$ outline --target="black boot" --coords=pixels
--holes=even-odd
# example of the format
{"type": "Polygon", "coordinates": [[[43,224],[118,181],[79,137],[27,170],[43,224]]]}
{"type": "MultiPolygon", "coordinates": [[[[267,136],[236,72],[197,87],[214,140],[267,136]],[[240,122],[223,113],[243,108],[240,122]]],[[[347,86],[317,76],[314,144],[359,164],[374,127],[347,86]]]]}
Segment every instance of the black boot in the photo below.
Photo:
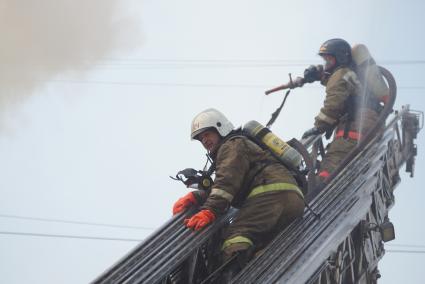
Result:
{"type": "Polygon", "coordinates": [[[241,271],[253,256],[254,254],[254,249],[252,246],[244,250],[238,251],[236,251],[229,259],[227,256],[227,261],[230,261],[229,262],[225,267],[216,283],[230,283],[233,278],[241,271]]]}

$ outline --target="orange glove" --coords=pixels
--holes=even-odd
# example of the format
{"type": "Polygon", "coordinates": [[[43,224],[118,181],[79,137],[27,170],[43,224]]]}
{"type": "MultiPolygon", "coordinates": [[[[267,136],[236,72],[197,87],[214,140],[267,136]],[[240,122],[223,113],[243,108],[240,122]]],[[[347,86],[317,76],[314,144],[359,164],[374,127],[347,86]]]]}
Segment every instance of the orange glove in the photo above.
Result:
{"type": "Polygon", "coordinates": [[[175,203],[173,207],[173,215],[174,215],[183,211],[192,205],[198,204],[197,203],[197,201],[193,193],[191,192],[179,199],[175,203]]]}
{"type": "Polygon", "coordinates": [[[190,218],[184,220],[184,224],[189,228],[191,228],[197,231],[201,229],[214,221],[216,217],[214,213],[212,211],[208,210],[201,210],[201,211],[194,215],[190,218]]]}

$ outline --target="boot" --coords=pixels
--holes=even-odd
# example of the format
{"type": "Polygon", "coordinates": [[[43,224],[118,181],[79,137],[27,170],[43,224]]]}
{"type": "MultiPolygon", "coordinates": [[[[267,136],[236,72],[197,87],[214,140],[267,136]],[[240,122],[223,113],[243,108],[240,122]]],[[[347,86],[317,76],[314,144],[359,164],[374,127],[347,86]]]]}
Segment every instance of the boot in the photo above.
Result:
{"type": "Polygon", "coordinates": [[[229,262],[223,270],[220,277],[216,283],[230,283],[232,278],[234,278],[245,266],[254,255],[254,247],[250,246],[248,248],[234,252],[233,255],[229,256],[225,254],[223,258],[224,262],[229,260],[229,262]]]}

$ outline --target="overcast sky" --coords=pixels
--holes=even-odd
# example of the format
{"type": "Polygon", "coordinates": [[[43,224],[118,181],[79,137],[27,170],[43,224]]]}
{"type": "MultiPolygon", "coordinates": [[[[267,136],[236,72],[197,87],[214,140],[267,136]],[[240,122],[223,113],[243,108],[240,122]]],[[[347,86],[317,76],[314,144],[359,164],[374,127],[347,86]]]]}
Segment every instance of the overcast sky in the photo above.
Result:
{"type": "MultiPolygon", "coordinates": [[[[246,1],[81,0],[0,0],[0,126],[0,282],[9,284],[32,283],[86,283],[91,281],[135,246],[143,239],[171,217],[172,203],[189,190],[167,177],[186,167],[202,168],[206,154],[199,143],[190,141],[190,122],[197,113],[209,107],[220,109],[236,126],[253,119],[265,123],[281,101],[282,94],[265,97],[263,91],[288,81],[288,72],[299,76],[307,65],[321,63],[317,52],[323,41],[340,36],[352,44],[365,43],[377,61],[393,73],[399,86],[396,108],[409,103],[413,109],[425,110],[423,71],[425,66],[424,3],[420,1],[246,1]],[[36,220],[29,218],[118,225],[114,227],[36,220]],[[25,234],[57,235],[52,237],[25,234]],[[94,238],[69,238],[61,236],[94,238]],[[128,240],[103,240],[107,238],[128,240]]],[[[412,179],[402,173],[402,181],[395,193],[397,202],[389,214],[396,231],[396,240],[385,245],[388,250],[425,250],[423,218],[425,193],[420,184],[425,184],[423,132],[419,134],[416,176],[412,179]]],[[[293,91],[272,130],[284,139],[298,138],[311,126],[324,98],[324,88],[316,83],[293,91]]],[[[382,276],[380,283],[421,283],[425,253],[387,252],[379,265],[382,276]]]]}

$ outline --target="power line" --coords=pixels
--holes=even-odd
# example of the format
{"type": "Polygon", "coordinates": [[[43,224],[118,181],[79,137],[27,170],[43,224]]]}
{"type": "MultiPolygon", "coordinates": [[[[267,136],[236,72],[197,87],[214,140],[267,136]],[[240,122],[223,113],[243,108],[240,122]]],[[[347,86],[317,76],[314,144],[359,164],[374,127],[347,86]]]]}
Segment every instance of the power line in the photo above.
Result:
{"type": "Polygon", "coordinates": [[[416,254],[425,254],[425,251],[421,251],[417,250],[419,251],[411,250],[395,250],[389,249],[391,250],[385,250],[386,252],[395,253],[399,253],[416,254]]]}
{"type": "Polygon", "coordinates": [[[185,83],[160,83],[140,82],[136,82],[114,81],[99,81],[67,80],[49,80],[43,82],[52,83],[59,83],[82,84],[93,84],[116,85],[136,85],[143,86],[166,87],[199,87],[204,88],[202,87],[223,88],[266,88],[271,86],[259,85],[237,84],[207,84],[185,83]]]}
{"type": "Polygon", "coordinates": [[[321,61],[317,59],[216,59],[194,59],[160,58],[108,58],[98,62],[124,62],[128,63],[129,62],[152,63],[286,63],[290,64],[297,63],[307,63],[315,61],[321,61]]]}
{"type": "Polygon", "coordinates": [[[47,222],[63,223],[74,224],[86,225],[97,226],[107,227],[122,228],[131,229],[148,230],[152,230],[155,228],[149,227],[134,226],[126,225],[111,224],[101,223],[90,222],[76,221],[71,220],[55,219],[45,218],[33,217],[23,216],[4,214],[0,214],[0,217],[27,220],[29,220],[47,222]]]}
{"type": "MultiPolygon", "coordinates": [[[[27,232],[16,232],[4,231],[0,231],[0,235],[13,235],[26,236],[37,237],[60,238],[81,239],[98,240],[117,241],[136,242],[140,242],[144,240],[142,239],[120,238],[99,237],[91,236],[66,235],[56,234],[31,233],[27,232]]],[[[418,254],[425,254],[425,251],[419,250],[404,250],[402,249],[398,250],[388,249],[390,250],[386,250],[386,252],[393,253],[397,253],[418,254]]]]}
{"type": "Polygon", "coordinates": [[[55,234],[32,233],[24,232],[21,232],[0,231],[0,235],[15,235],[26,236],[39,237],[60,238],[81,239],[100,240],[117,241],[136,242],[140,242],[143,240],[141,239],[120,238],[96,237],[90,236],[65,235],[55,234]]]}
{"type": "MultiPolygon", "coordinates": [[[[176,68],[180,69],[189,68],[258,68],[281,67],[288,67],[305,66],[312,64],[318,64],[322,62],[316,59],[308,60],[303,60],[267,59],[263,60],[249,59],[106,59],[99,61],[89,61],[81,60],[81,62],[85,64],[80,68],[76,67],[77,71],[79,69],[97,68],[104,69],[108,68],[121,69],[133,68],[134,69],[153,69],[176,68]]],[[[406,65],[421,65],[425,64],[425,60],[419,59],[414,59],[410,60],[382,60],[378,61],[379,65],[389,66],[406,65]]],[[[49,66],[45,64],[37,64],[34,66],[49,66]]],[[[0,63],[0,65],[12,65],[10,64],[0,63]]]]}
{"type": "MultiPolygon", "coordinates": [[[[111,58],[96,62],[99,64],[118,64],[123,63],[127,64],[131,63],[146,64],[236,64],[271,64],[275,65],[278,64],[283,65],[306,64],[313,64],[322,60],[314,59],[301,60],[287,59],[158,59],[139,59],[135,58],[121,59],[115,59],[111,58]]],[[[379,64],[398,65],[425,64],[425,59],[384,59],[375,61],[379,64]]]]}
{"type": "MultiPolygon", "coordinates": [[[[91,68],[100,68],[129,69],[127,68],[136,69],[182,69],[205,68],[264,68],[297,67],[305,67],[312,64],[319,64],[321,61],[313,60],[309,61],[285,60],[127,60],[127,61],[101,62],[94,63],[91,68]]],[[[421,65],[425,64],[425,60],[384,60],[378,63],[384,66],[396,66],[421,65]]]]}
{"type": "MultiPolygon", "coordinates": [[[[202,88],[206,87],[217,88],[254,88],[258,89],[260,88],[264,89],[272,87],[269,85],[239,84],[222,84],[186,83],[166,83],[160,82],[156,83],[148,82],[142,82],[120,81],[108,81],[86,80],[47,80],[41,82],[52,83],[58,83],[81,84],[89,84],[112,85],[126,85],[161,87],[189,87],[202,88]]],[[[425,89],[425,86],[399,86],[398,89],[425,89]]],[[[321,88],[321,86],[307,86],[303,88],[321,88]]]]}
{"type": "Polygon", "coordinates": [[[121,63],[94,63],[94,67],[102,68],[109,67],[131,68],[142,69],[150,69],[177,68],[181,69],[188,68],[258,68],[281,67],[294,67],[298,66],[305,67],[311,64],[317,64],[320,62],[287,62],[283,63],[275,62],[252,63],[234,62],[226,62],[222,63],[212,62],[201,62],[190,62],[186,63],[178,62],[137,62],[133,63],[129,62],[121,63]]]}
{"type": "Polygon", "coordinates": [[[386,246],[395,247],[405,247],[420,248],[425,248],[425,245],[419,245],[403,244],[386,244],[386,246]]]}

